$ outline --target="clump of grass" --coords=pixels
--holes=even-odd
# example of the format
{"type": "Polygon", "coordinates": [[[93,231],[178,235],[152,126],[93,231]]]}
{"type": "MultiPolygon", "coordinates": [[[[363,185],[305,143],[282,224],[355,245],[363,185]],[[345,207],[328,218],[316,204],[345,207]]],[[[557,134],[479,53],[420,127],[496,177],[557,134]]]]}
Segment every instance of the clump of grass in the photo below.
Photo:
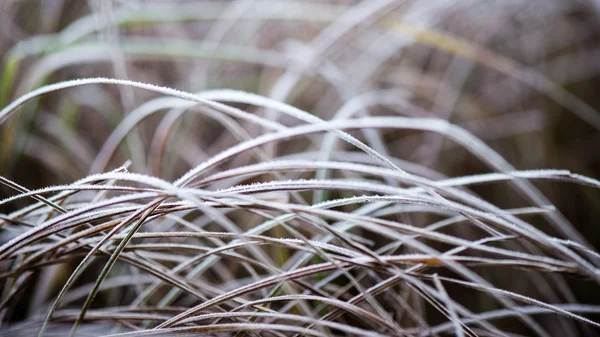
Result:
{"type": "MultiPolygon", "coordinates": [[[[57,33],[33,36],[14,43],[5,54],[0,92],[1,164],[0,235],[0,335],[79,336],[213,335],[234,336],[559,336],[596,335],[600,330],[598,297],[582,298],[578,288],[597,290],[600,283],[600,256],[586,223],[565,217],[552,200],[564,185],[597,199],[600,184],[583,164],[585,175],[566,169],[517,169],[535,162],[518,165],[506,157],[503,146],[525,147],[525,151],[541,150],[541,145],[519,137],[547,135],[551,116],[538,102],[570,111],[593,135],[600,124],[594,103],[577,96],[544,69],[485,45],[510,17],[523,25],[525,34],[539,29],[532,21],[559,18],[567,31],[581,32],[568,18],[578,7],[550,1],[535,12],[524,3],[479,5],[467,11],[465,4],[383,1],[344,2],[212,1],[121,4],[110,2],[89,2],[90,15],[80,16],[78,7],[39,5],[40,15],[53,10],[78,19],[66,24],[58,18],[33,27],[57,33]],[[485,98],[485,86],[514,86],[520,94],[506,90],[504,103],[485,98]],[[467,16],[483,8],[495,20],[482,24],[467,16]],[[463,9],[465,20],[462,27],[452,16],[463,9]],[[464,34],[485,26],[475,39],[464,34]],[[420,64],[427,52],[430,64],[420,64]]],[[[542,46],[554,52],[590,51],[587,39],[549,42],[542,46]]],[[[16,25],[20,9],[17,5],[3,15],[16,25]]]]}

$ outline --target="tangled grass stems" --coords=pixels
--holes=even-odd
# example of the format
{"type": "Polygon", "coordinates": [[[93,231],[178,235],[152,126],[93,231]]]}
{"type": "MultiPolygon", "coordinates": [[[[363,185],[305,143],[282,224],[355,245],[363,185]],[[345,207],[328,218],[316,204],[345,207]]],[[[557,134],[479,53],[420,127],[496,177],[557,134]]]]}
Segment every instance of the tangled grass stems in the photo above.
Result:
{"type": "Polygon", "coordinates": [[[268,336],[594,336],[600,330],[598,298],[592,295],[600,283],[600,255],[592,227],[600,184],[593,166],[598,124],[597,103],[568,84],[593,79],[597,68],[592,57],[578,69],[578,55],[593,55],[597,33],[596,14],[584,5],[554,1],[483,3],[471,0],[459,3],[382,0],[309,2],[264,0],[204,1],[151,3],[103,2],[73,5],[68,0],[39,5],[41,20],[29,23],[19,16],[23,5],[8,5],[0,10],[3,32],[36,32],[7,44],[0,38],[3,60],[0,90],[0,281],[0,335],[143,336],[161,335],[268,336]],[[573,121],[559,109],[566,109],[582,120],[573,121]],[[545,69],[556,64],[570,64],[562,69],[545,69]]]}

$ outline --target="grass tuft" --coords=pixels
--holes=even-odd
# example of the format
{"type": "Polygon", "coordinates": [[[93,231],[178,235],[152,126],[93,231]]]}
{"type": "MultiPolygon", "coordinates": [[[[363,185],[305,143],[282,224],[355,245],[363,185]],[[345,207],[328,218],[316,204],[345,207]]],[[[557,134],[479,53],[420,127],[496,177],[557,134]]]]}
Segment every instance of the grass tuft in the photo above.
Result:
{"type": "Polygon", "coordinates": [[[414,1],[164,1],[148,2],[59,0],[0,3],[0,248],[0,336],[403,336],[594,336],[600,334],[600,238],[594,225],[600,220],[598,149],[600,102],[593,92],[597,79],[598,8],[591,2],[545,1],[460,2],[414,1]]]}

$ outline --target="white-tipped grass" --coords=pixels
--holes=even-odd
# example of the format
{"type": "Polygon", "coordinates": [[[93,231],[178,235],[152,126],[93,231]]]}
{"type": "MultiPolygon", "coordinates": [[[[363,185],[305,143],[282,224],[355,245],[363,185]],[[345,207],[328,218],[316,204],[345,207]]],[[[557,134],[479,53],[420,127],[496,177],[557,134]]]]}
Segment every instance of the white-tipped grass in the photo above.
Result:
{"type": "MultiPolygon", "coordinates": [[[[254,336],[513,336],[519,333],[543,337],[598,334],[600,306],[583,302],[573,284],[600,287],[600,257],[591,238],[581,233],[582,224],[569,221],[545,191],[567,185],[598,195],[600,180],[563,169],[520,170],[485,141],[515,137],[521,133],[540,132],[549,121],[543,109],[519,106],[518,97],[536,90],[598,129],[598,112],[532,63],[508,57],[485,45],[494,36],[494,28],[468,40],[455,31],[478,28],[475,18],[457,26],[448,18],[453,12],[477,13],[477,0],[460,3],[377,1],[315,3],[241,0],[229,3],[208,1],[91,6],[92,13],[73,21],[57,33],[33,36],[6,49],[0,91],[0,184],[7,193],[0,198],[0,335],[143,336],[201,335],[254,336]],[[488,71],[511,80],[497,86],[516,86],[521,91],[507,96],[510,114],[473,119],[487,110],[478,100],[481,92],[468,86],[469,77],[490,86],[488,71]],[[33,176],[20,154],[38,159],[46,186],[28,189],[29,181],[11,178],[16,169],[33,176]],[[492,171],[460,174],[449,171],[454,153],[492,171]],[[172,79],[153,68],[135,69],[136,62],[167,62],[172,79]],[[86,131],[77,129],[90,118],[108,123],[86,131]],[[59,81],[67,70],[82,74],[79,79],[59,81]],[[498,188],[510,201],[488,198],[498,188]],[[237,79],[228,83],[226,61],[237,79]],[[306,29],[294,37],[287,25],[306,29]],[[427,68],[417,65],[427,56],[432,58],[427,68]],[[180,28],[181,36],[172,37],[172,27],[180,28]],[[300,42],[301,34],[310,35],[310,41],[300,42]]],[[[571,7],[551,1],[522,18],[519,10],[506,4],[487,5],[498,28],[514,17],[523,22],[525,37],[540,30],[533,22],[564,13],[571,7]]],[[[562,42],[551,38],[542,47],[525,50],[531,58],[549,65],[540,49],[559,50],[562,42]]],[[[558,24],[578,44],[586,39],[566,22],[558,24]]],[[[574,71],[563,78],[582,78],[574,71]]]]}
{"type": "MultiPolygon", "coordinates": [[[[74,333],[81,322],[92,319],[158,322],[157,328],[164,333],[172,333],[176,324],[200,325],[191,331],[241,329],[250,326],[320,335],[311,328],[332,328],[348,332],[362,331],[346,324],[324,322],[310,309],[309,298],[330,305],[341,295],[312,287],[310,279],[324,273],[336,273],[336,278],[346,278],[359,294],[348,303],[366,300],[371,311],[357,316],[372,322],[381,319],[380,333],[406,334],[380,304],[374,295],[393,291],[393,284],[404,283],[450,319],[457,334],[474,333],[461,320],[475,315],[447,295],[443,282],[458,284],[485,292],[516,313],[529,327],[543,336],[548,335],[540,325],[518,309],[517,301],[531,304],[592,325],[597,324],[577,314],[526,296],[496,288],[468,268],[482,267],[526,269],[535,272],[581,274],[598,280],[597,259],[588,260],[571,249],[571,245],[554,239],[517,217],[457,188],[477,184],[506,181],[521,182],[532,179],[561,180],[596,187],[600,186],[596,180],[579,176],[564,170],[512,171],[433,181],[404,171],[342,130],[407,128],[439,132],[452,138],[497,169],[511,168],[500,156],[463,130],[439,120],[392,117],[373,117],[354,119],[337,119],[325,122],[302,111],[255,95],[229,91],[193,95],[166,88],[112,79],[88,79],[43,87],[3,109],[2,115],[7,116],[21,103],[32,97],[59,89],[91,83],[116,83],[159,91],[225,111],[234,111],[237,118],[246,117],[246,113],[200,97],[204,96],[223,101],[244,101],[288,113],[310,124],[293,127],[280,126],[268,134],[244,141],[198,165],[172,184],[151,176],[118,171],[93,175],[71,184],[30,191],[4,178],[3,183],[21,193],[0,201],[5,204],[31,197],[39,203],[4,217],[5,226],[25,223],[33,226],[0,247],[0,260],[16,261],[4,277],[26,275],[41,266],[64,262],[70,257],[85,255],[63,287],[44,321],[43,333],[51,320],[75,320],[74,333]],[[277,160],[246,165],[207,176],[208,169],[258,146],[294,137],[308,137],[323,132],[331,132],[373,156],[376,165],[357,164],[343,161],[277,160]],[[87,316],[87,311],[116,261],[122,261],[158,278],[162,283],[153,283],[123,316],[104,312],[87,316]],[[473,242],[432,229],[425,229],[369,215],[397,203],[416,204],[444,210],[471,223],[489,238],[473,242]],[[252,282],[223,292],[211,286],[197,288],[197,278],[224,261],[239,261],[251,273],[252,282]],[[97,254],[103,254],[109,258],[78,313],[60,315],[61,300],[70,294],[72,286],[97,254]],[[289,321],[290,315],[258,305],[266,301],[248,302],[252,294],[271,289],[268,299],[275,300],[278,293],[288,293],[278,301],[296,302],[312,332],[291,325],[272,324],[277,320],[289,321]],[[167,300],[160,300],[158,308],[167,307],[180,296],[191,296],[203,302],[174,316],[136,314],[136,308],[147,310],[146,304],[156,295],[160,286],[172,287],[167,300]],[[265,192],[288,193],[318,190],[352,193],[356,196],[309,205],[261,199],[265,192]],[[156,231],[166,219],[187,223],[182,217],[168,217],[182,211],[204,213],[224,231],[207,231],[188,222],[196,231],[156,231]],[[267,174],[281,178],[293,171],[312,173],[324,170],[370,176],[369,180],[347,179],[284,179],[244,185],[246,179],[267,174]],[[398,255],[375,251],[377,242],[359,243],[351,232],[357,227],[420,252],[398,255]],[[227,218],[220,209],[229,209],[261,217],[268,221],[244,230],[227,218]],[[226,314],[230,300],[268,313],[245,313],[254,320],[268,318],[268,324],[245,323],[244,315],[226,314]],[[517,237],[538,248],[555,250],[556,257],[513,250],[517,237]],[[265,246],[284,251],[294,263],[283,269],[263,250],[265,246]],[[197,240],[210,239],[215,248],[204,245],[151,242],[157,238],[197,240]],[[427,270],[441,265],[453,270],[466,280],[427,274],[427,270]],[[360,283],[378,274],[392,276],[390,280],[367,290],[360,283]],[[67,204],[66,198],[84,192],[88,195],[73,209],[67,209],[56,203],[67,204]],[[333,210],[344,205],[359,205],[366,202],[378,204],[365,213],[359,207],[349,212],[333,210]],[[443,254],[430,247],[431,240],[456,247],[443,254]],[[288,233],[289,239],[262,235],[278,227],[288,233]],[[514,242],[510,249],[488,245],[487,241],[514,242]],[[456,255],[467,251],[486,253],[489,257],[456,255]],[[216,316],[195,316],[212,308],[218,309],[216,316]],[[359,280],[350,274],[361,270],[369,271],[359,280]],[[211,325],[199,324],[211,317],[219,322],[211,325]],[[229,187],[215,190],[209,187],[218,183],[229,187]],[[378,182],[372,177],[395,182],[391,185],[378,182]],[[108,193],[104,202],[93,194],[108,193]],[[311,262],[315,256],[324,259],[324,263],[311,262]],[[422,280],[433,280],[434,288],[427,285],[422,280]],[[188,260],[187,256],[194,251],[199,255],[188,260]],[[180,263],[174,269],[167,267],[172,262],[180,263]],[[221,320],[233,320],[239,323],[225,324],[221,320]],[[73,232],[80,225],[88,228],[73,232]],[[233,252],[248,251],[250,256],[233,252]],[[130,243],[146,239],[149,243],[130,243]]],[[[324,317],[337,319],[342,312],[356,310],[341,306],[324,317]]],[[[497,332],[496,328],[480,319],[474,321],[482,328],[497,332]]],[[[328,146],[326,159],[336,150],[328,146]]],[[[532,212],[544,214],[551,212],[541,209],[532,212]]]]}

